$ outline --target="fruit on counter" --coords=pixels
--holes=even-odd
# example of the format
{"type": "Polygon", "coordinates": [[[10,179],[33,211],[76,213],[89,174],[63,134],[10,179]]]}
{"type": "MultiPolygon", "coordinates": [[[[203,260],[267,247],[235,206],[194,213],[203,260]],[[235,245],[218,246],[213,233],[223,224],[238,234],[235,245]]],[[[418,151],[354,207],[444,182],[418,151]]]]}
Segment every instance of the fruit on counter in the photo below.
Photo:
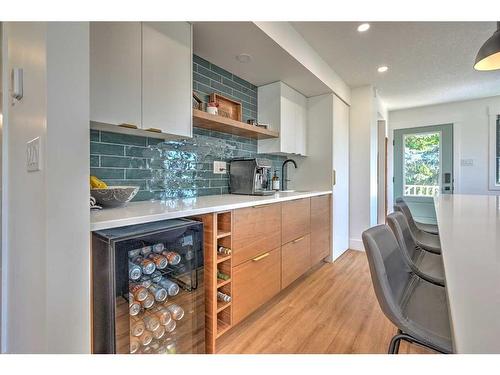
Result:
{"type": "Polygon", "coordinates": [[[102,189],[106,189],[108,188],[107,184],[103,181],[94,176],[90,176],[90,184],[91,188],[102,189]]]}

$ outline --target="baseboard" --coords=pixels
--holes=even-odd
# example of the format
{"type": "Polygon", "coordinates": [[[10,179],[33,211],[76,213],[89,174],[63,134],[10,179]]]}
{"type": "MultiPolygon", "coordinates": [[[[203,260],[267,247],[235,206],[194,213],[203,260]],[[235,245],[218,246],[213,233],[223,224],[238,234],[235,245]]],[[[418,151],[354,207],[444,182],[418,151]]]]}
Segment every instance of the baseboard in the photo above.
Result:
{"type": "Polygon", "coordinates": [[[358,239],[350,239],[349,242],[349,248],[353,250],[361,251],[365,251],[364,246],[362,240],[358,239]]]}

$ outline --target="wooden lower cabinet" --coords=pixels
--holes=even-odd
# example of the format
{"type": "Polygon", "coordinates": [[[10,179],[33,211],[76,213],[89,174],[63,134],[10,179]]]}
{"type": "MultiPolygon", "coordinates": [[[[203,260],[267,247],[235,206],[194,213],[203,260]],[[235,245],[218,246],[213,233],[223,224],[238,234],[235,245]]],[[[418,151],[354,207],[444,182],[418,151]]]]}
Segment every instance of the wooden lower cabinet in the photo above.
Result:
{"type": "Polygon", "coordinates": [[[282,244],[284,244],[310,233],[310,198],[305,198],[284,202],[282,204],[281,224],[282,226],[282,244]]]}
{"type": "Polygon", "coordinates": [[[278,293],[281,289],[281,248],[267,252],[236,266],[233,266],[232,272],[233,296],[232,300],[233,310],[233,325],[239,322],[278,293]]]}
{"type": "Polygon", "coordinates": [[[318,263],[330,254],[331,240],[331,225],[330,227],[331,219],[331,206],[330,195],[321,195],[323,196],[311,197],[311,262],[313,265],[318,263]]]}
{"type": "Polygon", "coordinates": [[[233,265],[237,265],[255,257],[258,255],[277,248],[281,245],[281,204],[277,203],[234,210],[233,216],[232,241],[232,247],[233,265]]]}
{"type": "Polygon", "coordinates": [[[308,234],[282,246],[281,262],[282,268],[282,275],[281,280],[282,288],[286,287],[306,272],[311,268],[310,245],[310,235],[308,234]]]}

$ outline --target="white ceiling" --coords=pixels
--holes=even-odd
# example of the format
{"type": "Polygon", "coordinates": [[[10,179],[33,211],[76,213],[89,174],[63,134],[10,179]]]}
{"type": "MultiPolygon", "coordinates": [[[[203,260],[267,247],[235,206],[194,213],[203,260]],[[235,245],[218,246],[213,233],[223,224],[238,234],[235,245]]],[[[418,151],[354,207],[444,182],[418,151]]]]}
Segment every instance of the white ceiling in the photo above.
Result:
{"type": "Polygon", "coordinates": [[[390,110],[484,97],[496,95],[500,95],[500,71],[486,72],[476,72],[472,67],[477,52],[484,41],[492,35],[496,28],[495,22],[372,22],[369,30],[364,33],[357,32],[358,22],[292,22],[293,26],[336,72],[352,87],[370,84],[376,87],[380,96],[390,110]],[[389,70],[383,74],[377,73],[377,67],[381,65],[389,65],[389,70]]]}
{"type": "Polygon", "coordinates": [[[284,50],[252,22],[193,22],[193,41],[194,53],[207,60],[258,86],[278,81],[283,81],[308,97],[331,92],[331,89],[284,50]],[[252,56],[251,63],[240,63],[235,57],[243,52],[252,56]]]}

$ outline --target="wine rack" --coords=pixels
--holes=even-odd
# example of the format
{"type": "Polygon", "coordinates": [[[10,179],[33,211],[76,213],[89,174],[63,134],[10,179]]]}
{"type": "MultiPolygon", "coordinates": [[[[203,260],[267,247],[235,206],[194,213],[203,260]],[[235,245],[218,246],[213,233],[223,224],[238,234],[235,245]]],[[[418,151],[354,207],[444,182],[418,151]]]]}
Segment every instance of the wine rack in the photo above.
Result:
{"type": "Polygon", "coordinates": [[[232,249],[232,237],[231,233],[232,223],[232,211],[216,213],[217,229],[216,262],[217,286],[214,297],[217,302],[216,304],[217,322],[216,339],[232,327],[232,310],[231,301],[222,301],[218,299],[217,293],[221,292],[232,298],[232,254],[219,253],[219,247],[223,247],[227,249],[232,249]],[[219,274],[223,274],[226,278],[220,278],[219,274]]]}

